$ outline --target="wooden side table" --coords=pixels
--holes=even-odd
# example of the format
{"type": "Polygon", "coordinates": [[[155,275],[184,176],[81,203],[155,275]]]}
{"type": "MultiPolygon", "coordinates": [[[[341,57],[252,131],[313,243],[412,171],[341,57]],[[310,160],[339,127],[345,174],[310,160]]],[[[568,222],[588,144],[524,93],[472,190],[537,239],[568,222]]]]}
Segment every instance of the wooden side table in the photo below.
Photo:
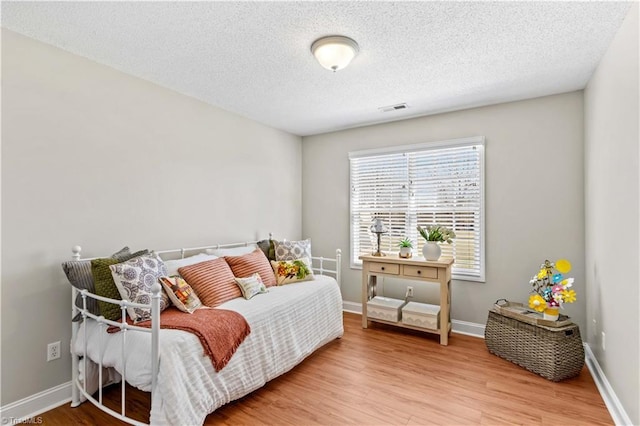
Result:
{"type": "Polygon", "coordinates": [[[400,258],[396,255],[380,256],[365,255],[358,257],[363,261],[362,278],[362,328],[368,328],[368,321],[373,321],[411,329],[440,334],[440,345],[448,345],[448,335],[451,329],[450,312],[451,300],[450,293],[451,269],[454,259],[450,258],[442,258],[437,261],[427,261],[422,258],[412,258],[408,259],[400,258]],[[400,323],[396,323],[367,317],[367,302],[376,295],[377,276],[383,276],[421,281],[435,282],[440,284],[440,325],[438,330],[431,330],[400,323]]]}

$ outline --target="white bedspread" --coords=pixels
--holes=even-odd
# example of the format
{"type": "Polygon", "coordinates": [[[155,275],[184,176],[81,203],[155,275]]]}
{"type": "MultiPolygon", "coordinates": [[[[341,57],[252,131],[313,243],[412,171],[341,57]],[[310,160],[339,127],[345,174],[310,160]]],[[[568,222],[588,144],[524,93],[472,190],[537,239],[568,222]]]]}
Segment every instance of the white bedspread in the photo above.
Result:
{"type": "MultiPolygon", "coordinates": [[[[164,329],[160,332],[160,359],[157,389],[152,399],[151,424],[201,425],[208,413],[263,386],[266,382],[288,371],[321,346],[343,335],[342,301],[337,282],[331,277],[316,275],[316,280],[271,288],[267,294],[260,294],[249,300],[238,298],[219,306],[243,314],[250,325],[251,333],[240,346],[228,364],[220,372],[216,372],[196,336],[184,331],[164,329]]],[[[99,333],[97,321],[86,320],[89,358],[97,362],[100,355],[100,333],[104,339],[103,366],[115,368],[131,385],[150,392],[151,384],[151,334],[134,331],[126,332],[126,373],[121,362],[122,344],[121,333],[109,334],[105,331],[99,333]]],[[[84,331],[82,327],[74,346],[75,353],[82,354],[84,349],[84,331]]]]}

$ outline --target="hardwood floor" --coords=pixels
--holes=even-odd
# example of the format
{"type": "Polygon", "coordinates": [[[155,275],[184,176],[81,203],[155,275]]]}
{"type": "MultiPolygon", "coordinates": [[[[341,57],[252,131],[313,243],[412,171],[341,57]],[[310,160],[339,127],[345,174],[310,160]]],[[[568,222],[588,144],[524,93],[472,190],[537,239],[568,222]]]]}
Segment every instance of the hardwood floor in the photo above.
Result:
{"type": "MultiPolygon", "coordinates": [[[[367,330],[362,330],[359,315],[344,313],[345,336],[323,347],[294,369],[247,396],[222,407],[207,417],[206,424],[258,424],[327,425],[332,424],[401,425],[492,425],[515,424],[538,425],[613,425],[612,420],[586,367],[578,377],[555,384],[523,369],[488,352],[482,339],[452,333],[448,346],[440,346],[435,335],[375,324],[367,330]]],[[[43,414],[44,425],[95,424],[120,424],[89,403],[73,409],[67,404],[43,414]]],[[[129,387],[127,391],[128,413],[143,421],[148,421],[150,395],[129,387]]],[[[117,409],[120,403],[118,385],[105,391],[105,398],[117,409]]]]}

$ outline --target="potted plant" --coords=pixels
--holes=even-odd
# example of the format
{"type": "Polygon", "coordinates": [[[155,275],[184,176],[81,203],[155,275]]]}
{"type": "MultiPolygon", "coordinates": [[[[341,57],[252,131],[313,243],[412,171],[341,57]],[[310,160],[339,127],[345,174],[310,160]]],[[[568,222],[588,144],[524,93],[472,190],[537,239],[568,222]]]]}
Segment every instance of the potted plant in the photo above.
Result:
{"type": "Polygon", "coordinates": [[[411,258],[412,256],[412,252],[413,244],[411,240],[407,237],[406,237],[398,243],[399,249],[400,247],[399,257],[404,258],[411,258]]]}
{"type": "Polygon", "coordinates": [[[436,225],[427,226],[426,230],[420,226],[417,226],[417,229],[420,234],[427,242],[422,249],[425,259],[429,261],[435,261],[439,259],[441,255],[441,249],[438,243],[443,242],[452,243],[452,239],[456,237],[454,231],[444,226],[434,224],[436,225]]]}

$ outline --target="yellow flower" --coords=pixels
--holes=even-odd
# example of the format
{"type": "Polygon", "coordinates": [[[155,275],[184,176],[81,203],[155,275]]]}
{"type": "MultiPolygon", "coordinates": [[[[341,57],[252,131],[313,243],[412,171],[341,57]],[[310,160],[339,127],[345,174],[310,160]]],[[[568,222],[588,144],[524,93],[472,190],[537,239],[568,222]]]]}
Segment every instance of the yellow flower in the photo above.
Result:
{"type": "Polygon", "coordinates": [[[547,270],[545,268],[541,268],[543,269],[540,269],[537,275],[537,278],[540,280],[544,279],[547,275],[547,270]]]}
{"type": "Polygon", "coordinates": [[[564,290],[563,292],[562,290],[562,295],[564,302],[568,303],[572,303],[576,301],[576,294],[574,290],[564,290]]]}
{"type": "Polygon", "coordinates": [[[571,264],[568,260],[564,259],[560,259],[555,262],[555,266],[558,271],[563,274],[564,274],[568,273],[571,269],[572,265],[571,264]]]}
{"type": "Polygon", "coordinates": [[[545,309],[547,305],[546,301],[538,294],[532,294],[529,299],[529,307],[539,312],[543,312],[545,309]]]}

